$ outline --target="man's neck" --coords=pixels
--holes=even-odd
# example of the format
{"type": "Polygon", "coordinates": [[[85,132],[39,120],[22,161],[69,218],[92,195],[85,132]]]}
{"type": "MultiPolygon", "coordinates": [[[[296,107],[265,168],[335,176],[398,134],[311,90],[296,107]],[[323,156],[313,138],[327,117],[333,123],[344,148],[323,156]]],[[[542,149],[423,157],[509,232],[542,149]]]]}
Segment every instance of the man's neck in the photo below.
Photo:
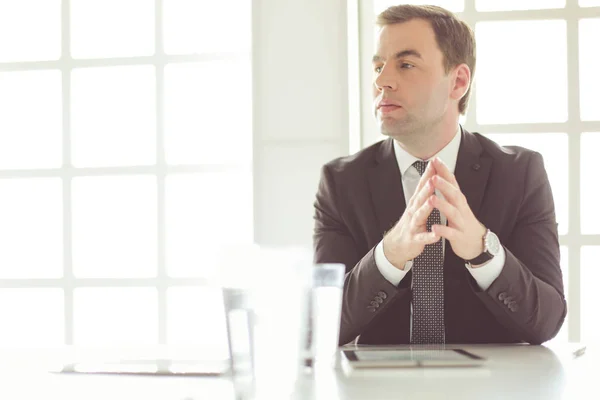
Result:
{"type": "Polygon", "coordinates": [[[438,153],[452,141],[456,134],[459,128],[457,122],[454,126],[443,129],[441,132],[425,132],[420,136],[420,140],[416,142],[408,142],[397,140],[395,139],[399,146],[412,155],[422,160],[428,160],[438,153]]]}

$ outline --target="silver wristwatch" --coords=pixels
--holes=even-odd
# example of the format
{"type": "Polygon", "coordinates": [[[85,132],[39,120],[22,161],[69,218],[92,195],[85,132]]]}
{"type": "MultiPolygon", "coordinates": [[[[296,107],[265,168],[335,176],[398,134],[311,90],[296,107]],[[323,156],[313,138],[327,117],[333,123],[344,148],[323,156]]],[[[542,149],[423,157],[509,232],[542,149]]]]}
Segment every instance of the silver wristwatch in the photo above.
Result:
{"type": "Polygon", "coordinates": [[[483,237],[483,252],[475,258],[469,260],[465,260],[466,263],[473,265],[480,265],[490,260],[494,257],[500,252],[501,246],[500,242],[497,236],[491,231],[488,228],[483,237]]]}

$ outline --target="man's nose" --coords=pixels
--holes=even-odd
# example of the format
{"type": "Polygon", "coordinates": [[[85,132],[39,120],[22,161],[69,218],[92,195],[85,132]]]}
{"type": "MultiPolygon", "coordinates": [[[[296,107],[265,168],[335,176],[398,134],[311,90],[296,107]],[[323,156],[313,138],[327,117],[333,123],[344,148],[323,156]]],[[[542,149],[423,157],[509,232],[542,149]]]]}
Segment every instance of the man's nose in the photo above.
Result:
{"type": "Polygon", "coordinates": [[[396,90],[397,84],[389,68],[384,67],[375,79],[374,83],[378,91],[389,90],[396,90]]]}

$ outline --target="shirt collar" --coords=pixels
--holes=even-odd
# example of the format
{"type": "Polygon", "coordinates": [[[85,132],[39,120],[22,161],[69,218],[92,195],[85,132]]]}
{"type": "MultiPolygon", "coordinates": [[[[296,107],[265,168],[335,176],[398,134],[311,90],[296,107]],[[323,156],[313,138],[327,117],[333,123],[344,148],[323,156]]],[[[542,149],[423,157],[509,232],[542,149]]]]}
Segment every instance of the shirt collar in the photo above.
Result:
{"type": "MultiPolygon", "coordinates": [[[[459,124],[454,137],[446,146],[428,160],[438,157],[445,163],[452,173],[454,173],[456,165],[461,139],[461,128],[459,124]]],[[[405,174],[415,161],[419,161],[420,159],[412,155],[405,150],[393,139],[394,151],[401,175],[405,174]]]]}

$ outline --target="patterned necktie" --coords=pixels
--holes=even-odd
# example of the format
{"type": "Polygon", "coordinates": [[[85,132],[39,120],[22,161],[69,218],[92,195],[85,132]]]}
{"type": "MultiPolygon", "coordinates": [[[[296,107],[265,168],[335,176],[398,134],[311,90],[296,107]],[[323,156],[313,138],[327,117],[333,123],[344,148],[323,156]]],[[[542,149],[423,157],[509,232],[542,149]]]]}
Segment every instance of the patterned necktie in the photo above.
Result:
{"type": "MultiPolygon", "coordinates": [[[[443,344],[445,340],[444,317],[444,297],[443,250],[442,239],[434,243],[426,246],[421,254],[413,260],[412,291],[412,329],[411,344],[443,344]]],[[[432,225],[441,223],[439,210],[434,208],[427,220],[427,231],[431,231],[432,225]]],[[[428,162],[416,161],[413,165],[421,176],[424,172],[428,162]]]]}

